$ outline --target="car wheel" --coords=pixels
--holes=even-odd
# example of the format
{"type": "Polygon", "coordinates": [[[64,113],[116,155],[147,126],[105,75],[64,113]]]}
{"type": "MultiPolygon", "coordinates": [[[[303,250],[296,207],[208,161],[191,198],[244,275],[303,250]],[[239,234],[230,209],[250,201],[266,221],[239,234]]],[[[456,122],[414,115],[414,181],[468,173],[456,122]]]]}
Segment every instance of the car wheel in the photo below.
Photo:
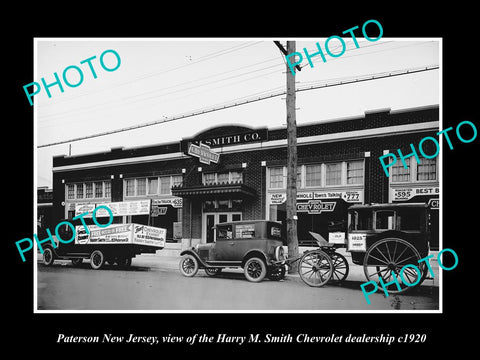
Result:
{"type": "Polygon", "coordinates": [[[191,277],[195,276],[198,271],[199,266],[198,263],[197,259],[193,256],[188,254],[183,256],[182,257],[179,264],[180,271],[182,275],[187,277],[191,277]]]}
{"type": "Polygon", "coordinates": [[[254,282],[259,282],[263,280],[267,273],[267,268],[265,262],[259,258],[254,257],[247,260],[244,266],[244,272],[245,276],[249,281],[254,282]]]}
{"type": "Polygon", "coordinates": [[[54,255],[53,250],[49,247],[48,247],[44,250],[43,255],[43,262],[45,266],[49,266],[53,265],[54,261],[54,255]]]}
{"type": "Polygon", "coordinates": [[[211,267],[209,268],[205,268],[205,270],[206,274],[210,276],[214,276],[220,273],[222,269],[220,268],[215,268],[211,267]]]}
{"type": "Polygon", "coordinates": [[[100,250],[96,250],[94,251],[93,251],[90,257],[90,265],[92,269],[97,270],[101,268],[104,264],[105,260],[104,254],[100,250]]]}
{"type": "Polygon", "coordinates": [[[82,264],[83,260],[82,258],[73,258],[75,259],[71,259],[73,265],[76,266],[80,266],[78,265],[82,264]]]}

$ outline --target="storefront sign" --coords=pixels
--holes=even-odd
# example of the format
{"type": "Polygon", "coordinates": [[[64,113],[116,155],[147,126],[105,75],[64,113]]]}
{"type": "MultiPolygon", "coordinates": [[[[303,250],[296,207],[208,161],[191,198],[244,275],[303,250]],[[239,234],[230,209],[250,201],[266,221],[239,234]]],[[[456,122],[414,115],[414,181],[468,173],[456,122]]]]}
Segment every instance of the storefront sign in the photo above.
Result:
{"type": "Polygon", "coordinates": [[[428,201],[428,205],[431,209],[438,210],[439,208],[439,199],[431,199],[428,201]]]}
{"type": "Polygon", "coordinates": [[[167,213],[167,209],[169,209],[165,206],[161,207],[156,205],[152,205],[150,216],[154,217],[158,217],[159,216],[164,215],[167,213]]]}
{"type": "Polygon", "coordinates": [[[228,135],[222,136],[203,139],[200,141],[204,144],[211,147],[216,147],[228,145],[233,145],[247,143],[255,142],[264,141],[268,140],[268,133],[267,129],[260,129],[238,134],[228,135]]]}
{"type": "Polygon", "coordinates": [[[308,214],[319,214],[323,212],[330,212],[334,211],[336,203],[337,202],[323,202],[320,200],[310,200],[306,203],[298,203],[296,204],[297,212],[308,212],[308,214]]]}
{"type": "Polygon", "coordinates": [[[183,206],[183,199],[180,197],[169,197],[171,198],[153,199],[152,200],[152,205],[157,206],[165,206],[169,205],[175,208],[182,208],[183,206]]]}
{"type": "Polygon", "coordinates": [[[438,196],[440,192],[439,187],[433,186],[429,187],[420,187],[398,188],[391,188],[391,201],[407,201],[411,199],[416,196],[430,195],[434,195],[438,196]]]}
{"type": "MultiPolygon", "coordinates": [[[[148,215],[150,212],[150,200],[141,200],[137,201],[114,202],[101,204],[77,204],[75,208],[75,214],[78,215],[86,212],[90,213],[84,217],[92,217],[92,213],[95,208],[101,206],[106,206],[110,209],[114,216],[141,215],[148,215]]],[[[110,216],[108,212],[101,208],[96,212],[96,217],[103,217],[110,216]]]]}
{"type": "Polygon", "coordinates": [[[189,146],[187,154],[193,156],[198,157],[200,162],[205,164],[210,165],[211,162],[216,163],[218,163],[220,155],[212,151],[211,150],[209,146],[204,144],[201,141],[199,146],[198,146],[192,143],[189,146]]]}
{"type": "MultiPolygon", "coordinates": [[[[301,192],[297,192],[297,200],[309,200],[332,199],[342,199],[346,202],[353,203],[363,203],[363,190],[352,190],[348,191],[323,191],[301,192]]],[[[286,199],[286,193],[270,193],[269,196],[271,205],[276,205],[285,203],[286,199]]]]}

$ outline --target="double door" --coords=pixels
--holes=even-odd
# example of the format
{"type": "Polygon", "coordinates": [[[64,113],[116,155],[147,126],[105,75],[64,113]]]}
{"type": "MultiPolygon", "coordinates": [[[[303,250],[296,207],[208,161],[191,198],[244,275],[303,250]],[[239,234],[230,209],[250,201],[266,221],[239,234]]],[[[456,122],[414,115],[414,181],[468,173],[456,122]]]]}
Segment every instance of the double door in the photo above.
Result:
{"type": "Polygon", "coordinates": [[[233,221],[238,221],[242,220],[242,216],[241,212],[219,212],[215,213],[203,213],[203,222],[202,227],[203,231],[202,238],[202,242],[207,243],[211,243],[216,241],[216,233],[214,227],[216,224],[233,221]]]}

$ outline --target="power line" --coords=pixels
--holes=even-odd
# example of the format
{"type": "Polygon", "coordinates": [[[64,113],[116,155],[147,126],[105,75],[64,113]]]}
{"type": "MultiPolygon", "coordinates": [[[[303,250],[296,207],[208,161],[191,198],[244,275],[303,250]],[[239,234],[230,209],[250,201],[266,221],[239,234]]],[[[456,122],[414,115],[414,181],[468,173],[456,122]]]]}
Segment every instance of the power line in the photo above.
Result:
{"type": "MultiPolygon", "coordinates": [[[[282,65],[280,64],[272,65],[234,75],[226,76],[216,80],[211,80],[218,76],[225,75],[254,66],[277,60],[279,58],[272,58],[263,61],[229,70],[197,79],[192,80],[158,89],[151,90],[125,98],[115,98],[98,104],[66,110],[55,113],[42,117],[42,128],[50,127],[55,125],[45,125],[45,123],[59,120],[56,118],[67,116],[72,113],[87,112],[93,111],[115,102],[120,102],[123,104],[133,104],[172,95],[178,93],[195,89],[249,75],[255,72],[262,72],[282,65]],[[166,90],[190,84],[191,83],[200,82],[202,83],[195,85],[165,92],[166,90]],[[207,80],[207,82],[201,82],[203,80],[207,80]]],[[[250,44],[242,44],[226,49],[211,53],[197,59],[196,61],[199,62],[242,49],[246,47],[255,45],[262,42],[257,42],[250,44]]],[[[420,43],[408,44],[403,46],[370,52],[347,55],[341,59],[346,59],[355,56],[363,56],[378,52],[391,51],[407,46],[424,45],[425,41],[420,43]]],[[[182,65],[136,79],[125,82],[118,85],[120,86],[141,80],[145,78],[176,70],[191,65],[189,64],[182,65]]],[[[214,88],[216,89],[246,81],[258,78],[257,75],[244,80],[231,82],[214,88]]],[[[394,41],[371,44],[362,46],[362,49],[380,45],[385,45],[394,41]]],[[[272,71],[267,73],[259,74],[259,76],[265,76],[278,72],[272,71]]],[[[309,65],[308,63],[301,66],[302,68],[309,65]]],[[[200,91],[203,93],[209,89],[200,91]]],[[[283,62],[285,63],[284,57],[282,56],[283,62]]],[[[313,60],[314,64],[318,59],[313,60]]],[[[337,46],[334,50],[341,46],[337,46]]]]}
{"type": "MultiPolygon", "coordinates": [[[[217,105],[203,110],[199,110],[189,113],[177,115],[154,121],[113,130],[57,142],[37,146],[37,148],[41,148],[68,143],[104,136],[111,135],[117,133],[134,130],[159,124],[192,117],[239,106],[277,97],[286,94],[285,89],[277,92],[273,92],[268,95],[260,96],[256,98],[251,97],[242,101],[236,101],[223,105],[217,105]]],[[[359,77],[351,78],[347,78],[331,83],[327,83],[315,85],[305,86],[296,89],[296,92],[308,91],[322,88],[338,86],[375,80],[418,73],[428,71],[439,69],[439,65],[427,66],[429,67],[414,68],[378,73],[363,75],[359,77]]]]}

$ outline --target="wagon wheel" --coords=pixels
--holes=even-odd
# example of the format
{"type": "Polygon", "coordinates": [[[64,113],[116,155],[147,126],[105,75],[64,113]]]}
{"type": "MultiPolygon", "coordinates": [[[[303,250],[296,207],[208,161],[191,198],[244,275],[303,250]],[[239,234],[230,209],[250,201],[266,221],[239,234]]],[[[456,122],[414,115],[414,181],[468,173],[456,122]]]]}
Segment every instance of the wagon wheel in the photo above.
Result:
{"type": "Polygon", "coordinates": [[[336,252],[334,252],[330,255],[333,265],[333,269],[332,280],[335,281],[340,282],[346,279],[349,273],[349,265],[347,259],[342,255],[336,252]]]}
{"type": "Polygon", "coordinates": [[[394,283],[386,287],[387,292],[392,294],[403,292],[419,284],[424,274],[425,268],[417,263],[421,258],[420,254],[414,246],[403,239],[395,238],[387,238],[378,241],[371,246],[367,251],[364,258],[364,272],[367,280],[372,281],[379,282],[379,277],[381,277],[384,284],[394,281],[393,275],[398,281],[400,288],[394,283]],[[420,273],[410,266],[401,271],[405,265],[413,265],[419,269],[420,273]]]}
{"type": "Polygon", "coordinates": [[[302,280],[308,285],[314,287],[320,287],[324,285],[331,279],[333,271],[333,264],[331,258],[324,252],[320,250],[315,250],[307,252],[302,256],[298,265],[298,272],[302,280]]]}

